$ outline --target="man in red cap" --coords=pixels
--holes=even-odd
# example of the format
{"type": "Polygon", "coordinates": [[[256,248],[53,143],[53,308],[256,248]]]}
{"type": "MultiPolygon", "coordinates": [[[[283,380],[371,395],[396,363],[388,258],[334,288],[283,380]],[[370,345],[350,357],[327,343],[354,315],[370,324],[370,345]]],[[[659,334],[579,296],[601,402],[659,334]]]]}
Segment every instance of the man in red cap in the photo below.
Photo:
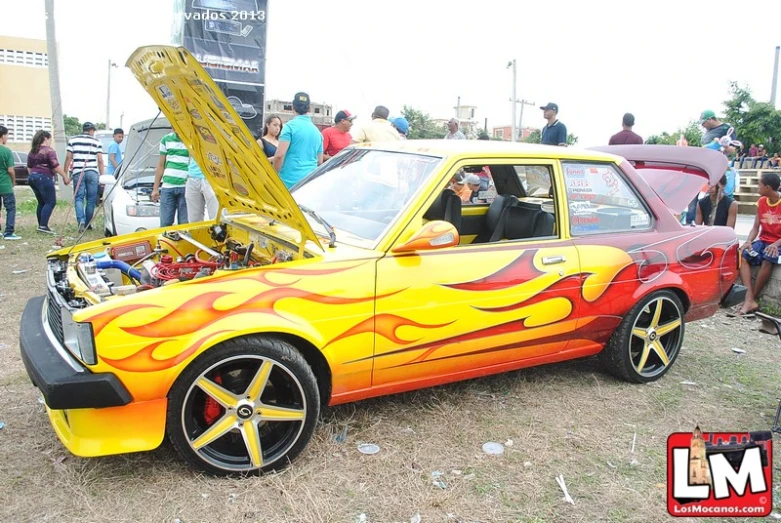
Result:
{"type": "Polygon", "coordinates": [[[324,160],[327,161],[351,143],[352,138],[349,132],[352,127],[355,116],[346,110],[341,110],[335,115],[335,125],[322,131],[323,139],[324,160]]]}

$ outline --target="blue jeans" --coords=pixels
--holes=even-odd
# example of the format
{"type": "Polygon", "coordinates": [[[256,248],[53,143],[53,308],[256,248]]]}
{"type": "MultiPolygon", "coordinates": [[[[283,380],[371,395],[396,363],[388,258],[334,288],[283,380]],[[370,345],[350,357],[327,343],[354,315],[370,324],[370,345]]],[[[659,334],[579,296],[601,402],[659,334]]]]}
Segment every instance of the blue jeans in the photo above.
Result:
{"type": "Polygon", "coordinates": [[[178,224],[185,224],[189,223],[185,194],[186,189],[185,186],[171,188],[162,188],[160,191],[160,226],[165,227],[173,225],[176,217],[178,220],[178,224]]]}
{"type": "Polygon", "coordinates": [[[4,234],[6,237],[14,234],[15,227],[16,205],[15,194],[13,192],[6,194],[0,194],[0,211],[4,205],[6,209],[6,224],[4,234]]]}
{"type": "Polygon", "coordinates": [[[50,218],[56,205],[56,200],[55,179],[51,176],[38,173],[32,173],[29,177],[28,184],[32,189],[37,200],[36,217],[37,215],[38,226],[48,227],[50,218]]]}
{"type": "Polygon", "coordinates": [[[75,191],[74,200],[77,223],[86,225],[91,222],[97,202],[98,188],[98,172],[93,170],[87,170],[85,171],[74,171],[73,180],[73,186],[75,191]]]}

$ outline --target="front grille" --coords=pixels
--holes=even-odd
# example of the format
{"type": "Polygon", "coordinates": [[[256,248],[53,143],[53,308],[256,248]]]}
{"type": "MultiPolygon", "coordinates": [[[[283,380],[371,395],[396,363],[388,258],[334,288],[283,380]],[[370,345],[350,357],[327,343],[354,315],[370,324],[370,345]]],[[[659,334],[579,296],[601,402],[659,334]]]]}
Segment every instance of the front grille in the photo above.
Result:
{"type": "Polygon", "coordinates": [[[48,292],[47,307],[47,316],[49,325],[53,333],[59,342],[64,344],[64,336],[62,322],[62,315],[60,305],[56,295],[56,291],[50,288],[48,292]]]}

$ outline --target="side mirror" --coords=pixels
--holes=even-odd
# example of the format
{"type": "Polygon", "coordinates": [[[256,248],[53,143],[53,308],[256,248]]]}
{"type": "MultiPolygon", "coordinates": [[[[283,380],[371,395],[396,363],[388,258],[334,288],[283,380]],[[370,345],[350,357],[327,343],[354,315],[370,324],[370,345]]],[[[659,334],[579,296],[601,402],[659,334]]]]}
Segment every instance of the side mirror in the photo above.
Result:
{"type": "Polygon", "coordinates": [[[104,174],[99,177],[99,184],[104,185],[113,185],[116,181],[113,175],[108,174],[104,174]]]}
{"type": "Polygon", "coordinates": [[[435,220],[427,223],[406,242],[392,249],[393,253],[404,253],[408,252],[432,250],[458,245],[460,241],[460,236],[454,225],[448,222],[439,220],[435,220]]]}

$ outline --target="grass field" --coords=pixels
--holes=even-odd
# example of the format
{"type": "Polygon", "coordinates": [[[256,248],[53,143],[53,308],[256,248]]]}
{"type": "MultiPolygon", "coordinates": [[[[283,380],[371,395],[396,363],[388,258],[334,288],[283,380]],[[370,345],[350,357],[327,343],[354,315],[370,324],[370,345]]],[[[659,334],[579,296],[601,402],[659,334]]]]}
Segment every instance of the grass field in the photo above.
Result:
{"type": "MultiPolygon", "coordinates": [[[[623,383],[602,372],[594,359],[580,360],[326,409],[312,443],[295,464],[281,473],[241,480],[208,478],[184,466],[168,444],[151,453],[92,459],[73,458],[59,443],[23,367],[18,350],[18,332],[22,309],[29,298],[44,293],[44,259],[55,238],[37,234],[30,189],[19,188],[18,242],[4,242],[0,251],[0,298],[5,308],[0,318],[0,422],[0,522],[32,522],[410,522],[418,514],[421,522],[544,522],[575,521],[650,522],[673,520],[666,512],[666,438],[673,431],[691,431],[698,423],[704,431],[769,430],[781,392],[780,345],[778,338],[757,332],[758,322],[721,315],[687,326],[684,348],[673,370],[659,382],[642,386],[623,383]],[[490,441],[506,444],[504,455],[485,455],[481,445],[490,441]],[[554,477],[562,474],[575,505],[565,503],[554,477]],[[366,441],[381,446],[378,455],[359,454],[357,445],[366,441]],[[745,355],[734,354],[732,347],[745,349],[745,355]]],[[[68,205],[58,207],[50,226],[59,232],[72,211],[68,205]]],[[[76,239],[73,215],[65,232],[65,244],[76,239]]],[[[97,238],[103,230],[100,218],[85,238],[97,238]]],[[[777,484],[781,477],[778,467],[773,469],[777,484]]]]}

